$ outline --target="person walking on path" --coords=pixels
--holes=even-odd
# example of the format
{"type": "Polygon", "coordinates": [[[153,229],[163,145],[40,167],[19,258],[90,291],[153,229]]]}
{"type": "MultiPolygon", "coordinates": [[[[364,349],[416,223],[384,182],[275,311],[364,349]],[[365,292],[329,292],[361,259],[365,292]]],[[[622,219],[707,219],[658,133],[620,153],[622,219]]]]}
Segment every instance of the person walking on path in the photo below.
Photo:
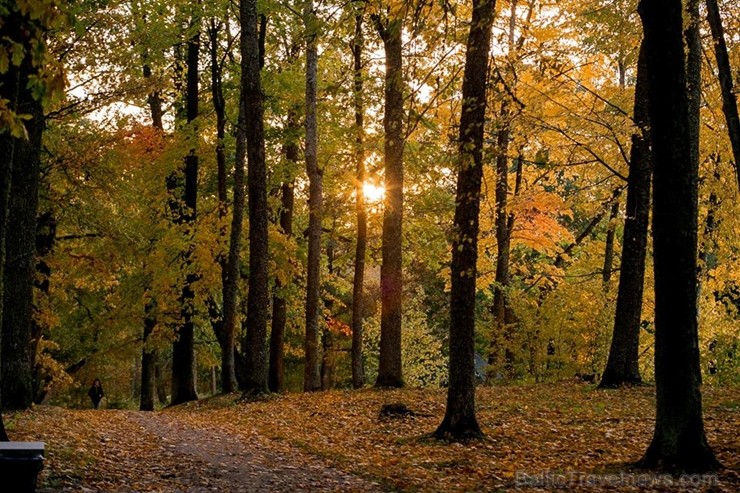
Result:
{"type": "Polygon", "coordinates": [[[96,378],[93,383],[88,392],[88,395],[92,401],[95,409],[98,409],[101,401],[104,396],[104,392],[100,380],[96,378]]]}

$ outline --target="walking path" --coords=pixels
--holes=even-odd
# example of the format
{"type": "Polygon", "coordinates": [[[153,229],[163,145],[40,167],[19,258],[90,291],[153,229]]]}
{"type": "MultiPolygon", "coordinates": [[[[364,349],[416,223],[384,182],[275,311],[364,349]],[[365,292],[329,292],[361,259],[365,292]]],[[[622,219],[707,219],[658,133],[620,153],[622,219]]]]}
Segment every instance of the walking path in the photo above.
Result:
{"type": "MultiPolygon", "coordinates": [[[[182,420],[178,414],[123,411],[76,412],[74,426],[89,430],[90,435],[73,451],[56,450],[50,443],[50,465],[65,463],[61,455],[66,454],[84,457],[83,474],[70,472],[67,477],[64,470],[47,471],[40,482],[39,493],[73,492],[160,492],[164,493],[249,492],[383,492],[379,484],[335,468],[320,458],[284,444],[277,444],[255,433],[236,436],[218,428],[182,420]]],[[[79,472],[79,463],[74,465],[79,472]]]]}

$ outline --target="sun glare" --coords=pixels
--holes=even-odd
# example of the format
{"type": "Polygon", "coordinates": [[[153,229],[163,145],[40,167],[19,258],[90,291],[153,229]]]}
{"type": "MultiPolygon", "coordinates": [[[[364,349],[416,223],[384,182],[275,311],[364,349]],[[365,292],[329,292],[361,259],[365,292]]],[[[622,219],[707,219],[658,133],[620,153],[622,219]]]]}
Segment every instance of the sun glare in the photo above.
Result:
{"type": "Polygon", "coordinates": [[[366,182],[363,185],[363,191],[365,199],[369,202],[379,202],[383,200],[384,196],[384,187],[376,185],[372,183],[366,182]]]}

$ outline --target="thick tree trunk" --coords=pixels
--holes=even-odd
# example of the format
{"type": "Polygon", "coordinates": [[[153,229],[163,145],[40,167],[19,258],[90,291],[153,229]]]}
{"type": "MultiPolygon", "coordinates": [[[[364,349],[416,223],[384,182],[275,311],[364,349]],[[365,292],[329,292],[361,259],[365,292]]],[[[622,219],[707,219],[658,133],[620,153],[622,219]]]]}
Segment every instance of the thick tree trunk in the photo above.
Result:
{"type": "Polygon", "coordinates": [[[305,338],[304,347],[305,355],[304,378],[304,391],[321,390],[321,382],[319,346],[320,286],[321,279],[320,271],[322,214],[323,203],[322,180],[322,170],[318,167],[317,156],[317,146],[316,93],[318,59],[316,17],[312,0],[305,0],[304,5],[304,22],[307,30],[306,49],[306,115],[305,119],[306,135],[305,155],[307,172],[309,183],[309,210],[308,249],[305,338]]]}
{"type": "Polygon", "coordinates": [[[402,50],[403,17],[388,20],[385,26],[379,19],[375,21],[383,42],[386,62],[385,79],[384,130],[385,193],[382,238],[381,291],[381,330],[378,374],[375,387],[403,387],[401,347],[403,279],[402,270],[403,169],[403,152],[404,148],[403,125],[404,115],[402,50]]]}
{"type": "Polygon", "coordinates": [[[654,168],[653,236],[655,275],[655,349],[656,421],[653,439],[639,466],[678,471],[701,472],[717,469],[719,465],[706,440],[702,418],[701,381],[697,327],[697,232],[698,172],[692,149],[692,130],[690,122],[682,32],[682,8],[680,0],[640,0],[639,11],[643,21],[648,65],[649,109],[654,168]]]}
{"type": "Polygon", "coordinates": [[[33,328],[33,289],[36,266],[35,255],[41,144],[44,121],[40,102],[36,101],[27,87],[29,75],[33,70],[29,57],[18,67],[11,67],[6,75],[11,86],[10,91],[17,90],[16,111],[32,117],[25,124],[29,139],[13,139],[13,160],[7,221],[4,281],[2,339],[2,383],[3,405],[5,409],[24,409],[30,407],[34,398],[33,373],[35,357],[35,344],[32,338],[33,328]],[[14,82],[19,85],[12,88],[14,82]]]}
{"type": "Polygon", "coordinates": [[[352,42],[354,83],[353,88],[355,123],[355,163],[356,167],[355,188],[357,232],[354,266],[352,314],[352,337],[351,360],[353,389],[363,388],[365,381],[363,359],[364,283],[367,242],[367,216],[364,198],[365,165],[364,134],[363,67],[362,61],[364,45],[363,28],[364,12],[355,15],[355,34],[352,42]]]}
{"type": "MultiPolygon", "coordinates": [[[[183,255],[183,265],[185,272],[185,282],[181,295],[181,324],[177,332],[176,339],[173,344],[172,393],[171,406],[197,399],[196,386],[196,371],[194,338],[195,330],[195,313],[193,285],[197,279],[197,275],[193,272],[192,257],[193,245],[189,245],[183,255]]],[[[184,210],[181,215],[181,222],[187,226],[188,243],[192,241],[193,229],[195,225],[197,196],[198,160],[194,142],[184,162],[184,183],[183,196],[184,210]]],[[[198,116],[198,64],[200,41],[200,35],[197,31],[187,42],[186,109],[187,122],[190,126],[198,116]]]]}
{"type": "MultiPolygon", "coordinates": [[[[270,392],[281,392],[284,388],[284,337],[287,320],[287,301],[284,293],[279,292],[284,286],[277,276],[275,282],[275,293],[273,297],[273,310],[270,341],[269,377],[268,381],[270,392]]],[[[294,188],[294,179],[281,184],[281,205],[279,217],[279,223],[282,233],[289,239],[293,234],[294,188]]],[[[288,134],[291,136],[285,146],[285,156],[289,163],[297,163],[299,159],[299,148],[293,136],[298,129],[295,114],[291,113],[288,118],[288,134]]]]}
{"type": "Polygon", "coordinates": [[[242,0],[240,5],[242,73],[242,104],[244,105],[248,178],[249,238],[249,271],[247,305],[247,327],[244,350],[245,354],[247,379],[244,391],[248,396],[268,393],[267,324],[269,304],[268,271],[268,219],[267,184],[265,154],[263,97],[261,87],[260,35],[257,28],[258,24],[257,5],[256,0],[242,0]]]}
{"type": "MultiPolygon", "coordinates": [[[[6,131],[0,135],[0,300],[3,300],[5,281],[6,240],[8,229],[8,216],[15,145],[18,140],[6,131]]],[[[9,101],[13,110],[17,99],[20,75],[15,67],[10,67],[8,71],[3,78],[5,83],[0,86],[0,97],[9,101]]],[[[0,414],[0,441],[9,441],[4,425],[1,412],[0,414]]],[[[0,301],[0,327],[3,327],[3,318],[4,306],[0,301]]],[[[0,412],[3,408],[2,387],[0,384],[0,412]]],[[[3,354],[0,350],[0,367],[2,367],[3,354]]],[[[0,330],[0,347],[3,339],[2,329],[0,330]]],[[[2,383],[2,376],[0,372],[0,383],[2,383]]]]}
{"type": "Polygon", "coordinates": [[[733,81],[726,42],[717,0],[706,0],[707,8],[707,15],[713,39],[720,85],[722,93],[723,108],[733,153],[735,167],[738,184],[740,188],[740,119],[738,112],[737,100],[733,87],[733,81]]]}
{"type": "Polygon", "coordinates": [[[451,270],[451,305],[449,379],[445,417],[435,433],[438,438],[458,440],[477,438],[482,436],[475,414],[475,375],[474,352],[477,243],[479,226],[480,194],[482,178],[482,155],[486,102],[486,95],[491,29],[495,7],[495,0],[474,0],[470,31],[468,36],[462,93],[462,108],[460,124],[459,157],[451,270]]]}
{"type": "Polygon", "coordinates": [[[641,45],[638,63],[633,118],[640,132],[633,135],[628,179],[624,233],[613,335],[608,360],[599,387],[604,388],[613,388],[625,385],[641,384],[642,380],[639,371],[639,338],[642,309],[645,265],[645,258],[647,249],[652,163],[650,154],[646,55],[644,41],[641,45]]]}

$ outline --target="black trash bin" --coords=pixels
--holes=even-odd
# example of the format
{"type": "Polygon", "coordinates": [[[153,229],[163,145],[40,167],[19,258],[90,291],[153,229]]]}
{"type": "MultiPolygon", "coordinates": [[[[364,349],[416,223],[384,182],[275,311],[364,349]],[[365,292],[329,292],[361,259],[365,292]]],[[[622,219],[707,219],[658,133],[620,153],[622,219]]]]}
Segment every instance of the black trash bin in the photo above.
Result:
{"type": "Polygon", "coordinates": [[[35,493],[38,474],[43,468],[44,442],[0,442],[0,484],[4,493],[35,493]]]}

